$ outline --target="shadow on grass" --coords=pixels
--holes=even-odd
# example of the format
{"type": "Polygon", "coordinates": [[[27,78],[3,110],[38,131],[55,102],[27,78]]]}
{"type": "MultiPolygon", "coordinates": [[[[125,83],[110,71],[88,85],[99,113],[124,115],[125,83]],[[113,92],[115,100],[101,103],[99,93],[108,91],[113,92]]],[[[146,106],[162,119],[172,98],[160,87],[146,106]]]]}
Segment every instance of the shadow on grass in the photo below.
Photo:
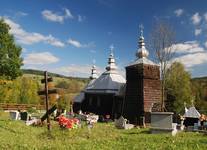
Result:
{"type": "Polygon", "coordinates": [[[39,133],[39,138],[51,140],[55,140],[56,139],[54,135],[53,135],[51,131],[46,131],[44,132],[40,134],[39,133]]]}
{"type": "Polygon", "coordinates": [[[139,133],[143,134],[151,134],[151,131],[149,130],[144,130],[139,133]]]}
{"type": "Polygon", "coordinates": [[[125,130],[127,131],[122,133],[125,134],[130,135],[143,134],[151,134],[150,130],[145,130],[139,131],[141,130],[133,131],[129,131],[125,130]]]}

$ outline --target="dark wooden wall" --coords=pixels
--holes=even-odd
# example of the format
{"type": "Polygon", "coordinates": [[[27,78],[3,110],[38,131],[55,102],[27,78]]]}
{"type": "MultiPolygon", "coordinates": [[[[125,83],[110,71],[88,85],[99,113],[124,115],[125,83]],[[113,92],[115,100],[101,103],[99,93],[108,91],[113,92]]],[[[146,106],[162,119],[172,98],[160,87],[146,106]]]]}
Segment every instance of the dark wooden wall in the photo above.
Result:
{"type": "Polygon", "coordinates": [[[124,115],[131,123],[138,124],[142,124],[143,122],[143,118],[145,115],[145,121],[146,123],[150,122],[150,117],[149,113],[151,110],[152,104],[156,102],[159,102],[161,97],[160,84],[160,75],[159,66],[140,64],[132,66],[126,67],[126,81],[127,79],[126,88],[126,96],[124,102],[124,115]]]}
{"type": "Polygon", "coordinates": [[[93,93],[85,93],[85,98],[83,102],[82,102],[80,107],[83,113],[84,112],[91,112],[98,115],[104,115],[102,116],[109,115],[110,115],[112,119],[119,115],[120,115],[122,108],[123,97],[117,97],[113,94],[94,93],[93,93]]]}

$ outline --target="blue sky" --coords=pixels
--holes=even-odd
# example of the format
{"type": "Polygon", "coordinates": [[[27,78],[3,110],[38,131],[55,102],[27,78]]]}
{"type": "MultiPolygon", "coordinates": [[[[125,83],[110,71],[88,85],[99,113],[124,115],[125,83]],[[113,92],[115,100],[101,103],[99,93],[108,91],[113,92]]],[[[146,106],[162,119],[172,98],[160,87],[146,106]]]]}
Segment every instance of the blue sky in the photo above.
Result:
{"type": "MultiPolygon", "coordinates": [[[[138,47],[137,43],[139,34],[139,24],[144,24],[144,34],[147,47],[151,30],[154,23],[158,20],[164,20],[170,23],[174,28],[176,32],[176,39],[177,43],[175,47],[177,54],[175,60],[181,61],[191,73],[193,77],[207,76],[207,6],[207,1],[203,0],[198,1],[194,0],[175,0],[171,1],[161,0],[145,0],[141,1],[135,0],[89,0],[85,1],[77,0],[24,0],[18,0],[18,2],[14,0],[1,0],[0,5],[0,16],[4,18],[11,27],[10,32],[14,35],[17,42],[23,49],[22,57],[24,58],[24,68],[45,70],[70,76],[74,76],[89,77],[91,65],[95,62],[99,73],[103,72],[107,63],[107,59],[110,52],[110,45],[114,45],[114,52],[117,64],[122,74],[124,74],[125,66],[136,59],[135,54],[138,47]]],[[[150,53],[149,59],[153,59],[154,55],[153,49],[150,53]]]]}

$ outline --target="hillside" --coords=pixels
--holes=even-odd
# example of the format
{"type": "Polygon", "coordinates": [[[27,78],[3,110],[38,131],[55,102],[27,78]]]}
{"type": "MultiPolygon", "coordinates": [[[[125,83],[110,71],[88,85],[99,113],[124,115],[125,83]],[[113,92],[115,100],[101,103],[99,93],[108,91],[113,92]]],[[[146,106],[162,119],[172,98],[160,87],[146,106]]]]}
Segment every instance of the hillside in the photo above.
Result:
{"type": "MultiPolygon", "coordinates": [[[[48,72],[48,75],[52,77],[55,77],[65,79],[75,80],[84,82],[88,82],[88,78],[74,77],[66,76],[54,73],[48,72]]],[[[44,75],[44,71],[31,69],[22,69],[23,75],[27,74],[28,76],[28,74],[31,75],[43,76],[44,75]]]]}

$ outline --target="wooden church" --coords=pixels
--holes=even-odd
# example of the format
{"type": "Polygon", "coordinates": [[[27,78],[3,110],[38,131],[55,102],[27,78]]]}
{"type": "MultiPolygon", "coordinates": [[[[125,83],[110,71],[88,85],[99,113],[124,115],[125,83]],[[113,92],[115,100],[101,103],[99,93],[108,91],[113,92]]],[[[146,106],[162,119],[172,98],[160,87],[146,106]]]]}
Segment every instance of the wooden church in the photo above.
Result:
{"type": "Polygon", "coordinates": [[[144,37],[143,34],[142,28],[138,42],[138,49],[136,53],[136,60],[128,65],[126,68],[126,80],[118,73],[114,57],[112,52],[108,59],[108,65],[105,72],[101,74],[98,78],[96,73],[95,66],[92,67],[91,80],[85,88],[74,100],[74,110],[80,110],[95,113],[99,115],[109,115],[113,117],[111,118],[116,118],[122,115],[131,123],[140,125],[144,123],[150,123],[150,114],[153,104],[160,102],[161,97],[160,74],[160,70],[159,66],[147,58],[149,53],[145,47],[144,37]]]}
{"type": "Polygon", "coordinates": [[[84,112],[91,112],[100,115],[107,116],[105,115],[110,115],[110,116],[113,120],[118,114],[121,115],[122,104],[123,100],[124,89],[126,82],[125,78],[121,76],[118,72],[117,67],[115,63],[115,59],[112,50],[111,53],[108,59],[108,64],[106,67],[106,71],[101,74],[97,79],[97,76],[95,66],[92,67],[91,80],[89,83],[79,95],[75,97],[74,102],[74,111],[81,110],[84,112]]]}

